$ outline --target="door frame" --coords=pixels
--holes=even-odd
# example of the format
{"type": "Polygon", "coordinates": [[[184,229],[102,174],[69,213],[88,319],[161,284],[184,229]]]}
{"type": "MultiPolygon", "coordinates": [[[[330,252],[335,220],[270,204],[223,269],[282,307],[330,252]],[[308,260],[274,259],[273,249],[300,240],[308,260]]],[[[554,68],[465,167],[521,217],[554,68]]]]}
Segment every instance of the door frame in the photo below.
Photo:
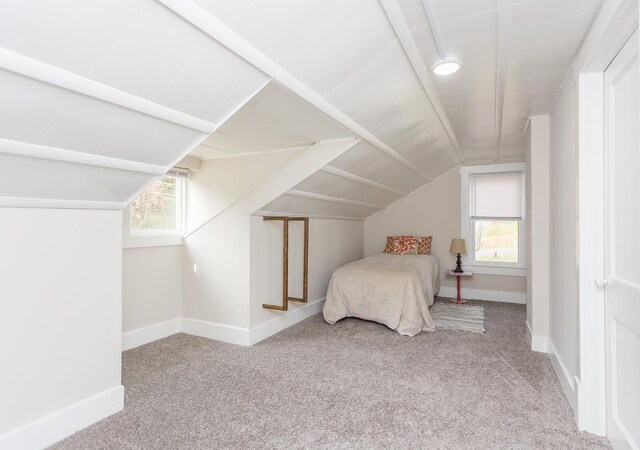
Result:
{"type": "Polygon", "coordinates": [[[590,33],[596,36],[590,43],[587,38],[580,53],[591,54],[592,58],[580,65],[584,68],[578,72],[578,197],[579,212],[578,229],[579,279],[579,376],[575,379],[577,402],[576,416],[579,429],[606,437],[606,381],[604,289],[596,285],[596,280],[604,278],[604,174],[603,170],[605,105],[604,100],[604,72],[638,26],[640,15],[637,0],[621,0],[617,2],[606,1],[599,14],[609,14],[604,26],[595,22],[590,33]]]}

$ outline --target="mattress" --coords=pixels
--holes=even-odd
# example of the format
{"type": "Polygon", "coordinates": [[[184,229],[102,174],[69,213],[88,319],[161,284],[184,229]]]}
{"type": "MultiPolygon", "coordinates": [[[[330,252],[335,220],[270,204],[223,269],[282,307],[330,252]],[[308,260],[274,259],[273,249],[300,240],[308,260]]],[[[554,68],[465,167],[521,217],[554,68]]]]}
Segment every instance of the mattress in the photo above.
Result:
{"type": "Polygon", "coordinates": [[[435,331],[435,326],[428,309],[433,302],[439,287],[438,262],[434,255],[400,255],[383,253],[370,256],[343,266],[334,272],[330,281],[323,310],[324,320],[332,325],[345,317],[355,317],[381,323],[403,335],[414,336],[423,331],[435,331]]]}

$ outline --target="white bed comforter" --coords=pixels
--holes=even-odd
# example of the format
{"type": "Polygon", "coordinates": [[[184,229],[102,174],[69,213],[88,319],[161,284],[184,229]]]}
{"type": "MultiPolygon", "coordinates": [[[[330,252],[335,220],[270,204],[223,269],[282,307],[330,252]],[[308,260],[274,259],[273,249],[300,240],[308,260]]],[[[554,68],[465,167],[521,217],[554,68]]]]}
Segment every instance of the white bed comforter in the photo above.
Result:
{"type": "Polygon", "coordinates": [[[427,308],[433,304],[435,294],[439,287],[438,270],[438,262],[434,255],[399,255],[382,253],[370,256],[358,261],[345,265],[334,272],[330,281],[323,310],[324,319],[331,325],[346,317],[354,317],[379,322],[404,335],[415,336],[423,330],[434,331],[435,326],[427,308]]]}

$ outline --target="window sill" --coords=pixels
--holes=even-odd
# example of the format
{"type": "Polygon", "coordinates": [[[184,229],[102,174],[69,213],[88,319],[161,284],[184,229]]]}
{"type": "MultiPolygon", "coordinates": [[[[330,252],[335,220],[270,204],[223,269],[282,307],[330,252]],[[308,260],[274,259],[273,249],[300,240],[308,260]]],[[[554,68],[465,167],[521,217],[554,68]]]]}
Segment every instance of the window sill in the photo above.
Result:
{"type": "Polygon", "coordinates": [[[501,266],[481,265],[463,264],[463,270],[472,272],[475,274],[486,274],[490,275],[513,276],[526,277],[527,273],[526,267],[507,267],[501,266]]]}
{"type": "Polygon", "coordinates": [[[140,234],[136,235],[123,235],[123,248],[139,248],[148,247],[173,246],[182,245],[183,237],[178,234],[140,234]]]}

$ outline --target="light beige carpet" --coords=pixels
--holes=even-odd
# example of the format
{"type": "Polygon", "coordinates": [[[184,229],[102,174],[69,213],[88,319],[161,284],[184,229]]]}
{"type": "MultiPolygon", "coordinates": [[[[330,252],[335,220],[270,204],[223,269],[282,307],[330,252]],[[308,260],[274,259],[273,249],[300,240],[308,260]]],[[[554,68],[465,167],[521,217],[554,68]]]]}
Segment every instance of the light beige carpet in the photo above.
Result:
{"type": "Polygon", "coordinates": [[[126,388],[125,410],[73,436],[55,447],[61,449],[154,449],[351,448],[419,448],[476,449],[607,448],[606,440],[576,430],[572,412],[546,355],[530,352],[525,329],[525,307],[520,305],[480,302],[485,308],[485,335],[442,330],[407,338],[379,324],[350,318],[328,326],[319,314],[252,347],[245,348],[181,334],[126,352],[123,358],[123,382],[126,388]]]}

